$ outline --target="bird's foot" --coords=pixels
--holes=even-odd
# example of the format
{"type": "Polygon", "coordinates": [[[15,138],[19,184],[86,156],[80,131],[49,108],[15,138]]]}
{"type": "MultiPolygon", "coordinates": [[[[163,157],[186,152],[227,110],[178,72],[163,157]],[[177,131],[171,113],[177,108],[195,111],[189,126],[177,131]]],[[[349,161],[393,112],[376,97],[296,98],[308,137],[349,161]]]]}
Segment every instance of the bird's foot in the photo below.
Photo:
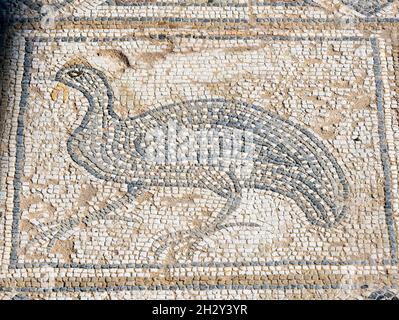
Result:
{"type": "Polygon", "coordinates": [[[182,239],[182,241],[178,247],[178,251],[174,251],[179,254],[175,257],[179,259],[183,259],[186,261],[192,261],[194,257],[194,255],[201,253],[206,253],[206,248],[201,244],[203,241],[206,235],[201,233],[199,230],[196,230],[191,233],[188,233],[187,236],[182,239]]]}
{"type": "Polygon", "coordinates": [[[62,239],[70,232],[81,223],[81,220],[77,218],[69,218],[64,221],[59,223],[55,223],[39,224],[36,226],[39,233],[35,236],[34,240],[36,240],[43,245],[46,245],[48,249],[52,249],[58,240],[62,239]]]}
{"type": "Polygon", "coordinates": [[[198,230],[187,230],[183,231],[180,231],[168,234],[168,235],[160,237],[156,240],[152,250],[154,258],[159,261],[160,260],[164,260],[168,257],[174,260],[191,260],[196,252],[203,250],[199,244],[203,239],[205,235],[198,230]]]}

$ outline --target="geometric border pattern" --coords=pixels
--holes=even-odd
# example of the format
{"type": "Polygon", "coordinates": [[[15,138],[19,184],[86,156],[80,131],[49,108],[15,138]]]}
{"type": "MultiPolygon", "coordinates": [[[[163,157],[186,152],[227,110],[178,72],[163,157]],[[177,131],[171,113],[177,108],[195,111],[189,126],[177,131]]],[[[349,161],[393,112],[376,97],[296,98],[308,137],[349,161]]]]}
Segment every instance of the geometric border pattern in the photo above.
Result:
{"type": "MultiPolygon", "coordinates": [[[[25,44],[24,70],[22,81],[22,94],[19,106],[18,124],[16,138],[16,156],[14,186],[14,202],[12,228],[12,244],[9,269],[40,267],[99,269],[116,268],[165,268],[165,265],[157,264],[100,265],[82,264],[65,264],[43,263],[37,264],[29,263],[17,264],[18,255],[20,207],[21,175],[24,157],[24,117],[28,104],[32,62],[33,44],[37,42],[49,41],[50,38],[26,37],[25,44]]],[[[379,144],[384,175],[385,184],[384,188],[385,194],[385,213],[390,245],[390,257],[383,261],[382,265],[393,265],[398,263],[397,235],[395,230],[392,210],[391,187],[390,168],[388,150],[385,131],[385,116],[383,100],[383,86],[381,72],[381,64],[378,40],[374,37],[369,38],[359,37],[339,37],[335,38],[325,37],[303,37],[281,36],[256,36],[252,37],[228,36],[205,37],[209,39],[238,39],[249,38],[294,41],[321,41],[325,40],[336,41],[369,41],[373,51],[374,73],[376,90],[378,121],[379,144]]],[[[168,267],[183,267],[187,266],[198,267],[223,267],[293,265],[373,265],[377,263],[370,261],[353,260],[349,261],[332,261],[326,260],[316,261],[294,260],[282,260],[284,261],[261,263],[243,263],[239,262],[223,263],[209,263],[175,264],[168,267]]],[[[88,39],[84,37],[74,38],[57,38],[52,40],[66,42],[84,42],[88,39]]],[[[95,38],[90,41],[97,42],[108,40],[103,38],[95,38]]],[[[133,39],[132,37],[123,37],[116,40],[125,41],[133,39]]],[[[167,36],[163,34],[158,37],[163,40],[167,36]]]]}

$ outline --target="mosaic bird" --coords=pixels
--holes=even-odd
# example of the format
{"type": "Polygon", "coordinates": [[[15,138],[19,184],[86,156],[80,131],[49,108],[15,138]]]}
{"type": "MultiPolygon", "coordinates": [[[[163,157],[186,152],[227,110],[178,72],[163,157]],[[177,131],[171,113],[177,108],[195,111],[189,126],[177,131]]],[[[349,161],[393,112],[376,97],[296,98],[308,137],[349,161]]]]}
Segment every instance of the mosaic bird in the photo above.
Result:
{"type": "Polygon", "coordinates": [[[53,229],[49,228],[46,233],[51,245],[80,223],[104,219],[112,212],[128,203],[133,203],[140,194],[152,187],[174,187],[201,188],[209,190],[221,198],[224,204],[223,209],[202,225],[161,236],[154,243],[153,253],[158,258],[169,248],[174,248],[186,242],[192,252],[201,240],[221,229],[228,228],[227,219],[240,205],[243,190],[256,189],[278,194],[295,203],[303,212],[310,224],[330,228],[341,220],[346,210],[345,203],[348,197],[348,185],[343,172],[336,160],[323,143],[310,132],[299,125],[284,119],[261,108],[240,102],[217,99],[188,101],[154,109],[136,116],[123,119],[113,111],[114,93],[104,73],[86,64],[74,64],[62,68],[55,76],[66,94],[68,87],[81,92],[88,101],[89,107],[80,125],[74,129],[67,142],[67,149],[74,162],[99,179],[128,185],[128,192],[123,198],[116,200],[111,204],[82,218],[72,218],[53,229]],[[171,127],[178,128],[177,138],[160,139],[171,127]],[[170,149],[179,150],[171,155],[170,149]]]}

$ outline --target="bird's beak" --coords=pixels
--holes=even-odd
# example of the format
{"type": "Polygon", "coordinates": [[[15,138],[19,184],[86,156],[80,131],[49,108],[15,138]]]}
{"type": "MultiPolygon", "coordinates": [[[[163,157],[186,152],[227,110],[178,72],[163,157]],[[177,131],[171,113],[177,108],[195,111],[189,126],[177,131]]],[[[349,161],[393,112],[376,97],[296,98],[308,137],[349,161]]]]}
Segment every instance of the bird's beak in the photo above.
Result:
{"type": "Polygon", "coordinates": [[[58,83],[54,88],[51,93],[51,97],[52,101],[56,102],[58,98],[61,91],[63,92],[63,103],[69,102],[68,101],[69,95],[69,91],[68,87],[61,83],[58,83]]]}

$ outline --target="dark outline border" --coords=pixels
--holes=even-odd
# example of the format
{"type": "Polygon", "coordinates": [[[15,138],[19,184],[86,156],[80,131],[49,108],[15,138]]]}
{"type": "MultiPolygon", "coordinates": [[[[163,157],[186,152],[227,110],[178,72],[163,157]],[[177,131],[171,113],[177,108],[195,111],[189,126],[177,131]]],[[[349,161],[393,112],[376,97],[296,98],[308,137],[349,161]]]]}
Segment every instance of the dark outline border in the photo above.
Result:
{"type": "Polygon", "coordinates": [[[224,2],[216,2],[198,3],[186,1],[173,2],[169,2],[158,1],[148,2],[144,0],[134,3],[130,3],[122,4],[114,3],[118,0],[104,0],[105,2],[101,5],[105,5],[121,7],[154,6],[164,7],[165,6],[176,6],[183,7],[187,6],[212,7],[232,7],[236,8],[243,7],[248,7],[248,1],[254,1],[253,5],[260,6],[270,6],[277,7],[281,6],[288,7],[296,7],[314,5],[313,0],[299,0],[295,2],[285,2],[284,0],[280,0],[279,2],[262,1],[254,0],[249,0],[245,3],[234,3],[234,0],[224,0],[224,2]]]}
{"type": "MultiPolygon", "coordinates": [[[[20,203],[20,194],[21,184],[20,180],[24,157],[24,115],[28,105],[30,81],[31,81],[31,74],[33,46],[33,42],[57,41],[57,38],[25,38],[24,72],[22,82],[22,90],[16,138],[16,157],[14,183],[14,202],[12,228],[12,244],[9,269],[16,269],[34,267],[75,268],[94,269],[99,267],[100,269],[117,268],[165,268],[164,265],[135,264],[123,265],[95,265],[73,264],[54,264],[46,262],[38,264],[30,263],[18,264],[19,235],[20,203]]],[[[391,193],[391,186],[390,167],[388,149],[385,130],[385,115],[383,97],[383,84],[381,72],[381,60],[379,50],[379,41],[374,37],[367,38],[357,37],[303,37],[281,36],[261,36],[255,37],[221,36],[211,37],[201,36],[195,38],[204,38],[213,40],[218,39],[222,40],[235,39],[266,39],[292,41],[369,41],[373,51],[374,73],[376,88],[379,142],[385,182],[385,204],[386,222],[387,223],[391,257],[383,261],[382,265],[392,265],[397,263],[398,259],[397,236],[393,217],[391,193]]],[[[362,261],[334,262],[326,260],[318,261],[285,261],[258,263],[246,263],[251,266],[298,265],[380,265],[372,261],[362,261]]],[[[90,40],[94,42],[111,40],[128,41],[137,37],[123,37],[121,38],[96,38],[90,40]]],[[[175,268],[187,266],[197,266],[212,267],[212,264],[177,264],[168,266],[166,268],[175,268]]],[[[65,42],[73,42],[76,40],[86,42],[87,37],[73,38],[61,38],[59,40],[65,42]]],[[[247,265],[242,263],[237,262],[235,263],[221,263],[216,265],[221,267],[236,266],[238,267],[247,265]]]]}

